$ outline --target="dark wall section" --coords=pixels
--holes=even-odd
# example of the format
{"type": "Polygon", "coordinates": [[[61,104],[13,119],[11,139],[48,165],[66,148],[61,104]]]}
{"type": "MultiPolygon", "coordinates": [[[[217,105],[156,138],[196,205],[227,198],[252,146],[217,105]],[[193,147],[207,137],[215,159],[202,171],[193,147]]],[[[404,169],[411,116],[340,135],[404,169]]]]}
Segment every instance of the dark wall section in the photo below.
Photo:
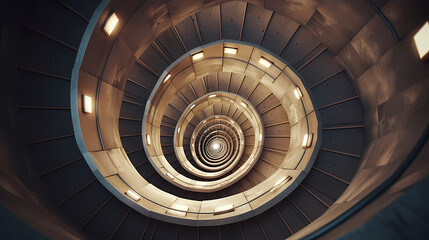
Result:
{"type": "MultiPolygon", "coordinates": [[[[28,139],[22,137],[25,131],[40,131],[40,128],[30,129],[25,129],[20,126],[23,108],[18,106],[42,105],[51,106],[57,101],[63,106],[68,106],[69,92],[68,84],[66,84],[66,91],[53,92],[52,89],[63,89],[61,82],[53,81],[51,89],[41,88],[41,86],[50,86],[39,83],[52,81],[52,77],[36,73],[31,73],[19,68],[21,61],[20,56],[24,56],[31,60],[31,51],[22,52],[24,48],[28,49],[37,48],[36,43],[25,35],[26,29],[23,24],[23,10],[28,6],[22,1],[2,1],[0,9],[0,55],[0,134],[0,203],[3,207],[0,216],[2,220],[1,234],[3,238],[14,239],[23,238],[46,239],[44,236],[54,239],[82,239],[83,235],[71,227],[69,223],[60,217],[61,215],[41,193],[46,192],[41,185],[40,179],[36,175],[35,169],[27,164],[27,159],[34,157],[25,153],[24,144],[28,139]],[[31,228],[21,221],[31,223],[31,228]],[[23,78],[28,81],[18,81],[23,78]],[[15,216],[11,217],[11,211],[15,216]],[[9,211],[4,209],[8,207],[9,211]]],[[[36,118],[28,117],[27,122],[38,122],[36,118]]],[[[61,124],[54,124],[61,128],[61,124]]],[[[43,165],[42,161],[37,165],[43,165]]]]}
{"type": "Polygon", "coordinates": [[[403,193],[403,194],[359,228],[339,238],[339,240],[378,239],[382,240],[387,239],[391,240],[410,239],[429,239],[429,230],[427,227],[427,219],[429,219],[429,210],[427,207],[427,203],[429,200],[429,193],[426,188],[429,184],[429,177],[425,178],[403,193]],[[395,228],[391,226],[399,226],[395,228]],[[385,231],[380,231],[381,228],[385,231]]]}
{"type": "MultiPolygon", "coordinates": [[[[325,213],[325,217],[320,218],[302,232],[294,237],[299,238],[319,228],[342,212],[355,204],[360,199],[373,190],[393,173],[415,145],[429,121],[429,98],[426,92],[429,87],[429,62],[420,60],[413,40],[413,36],[428,18],[429,5],[427,1],[403,1],[392,0],[388,1],[374,1],[384,14],[400,36],[400,42],[396,44],[392,33],[379,15],[367,8],[365,1],[357,2],[342,2],[344,8],[350,11],[348,15],[330,10],[335,1],[323,1],[307,26],[328,46],[330,51],[336,53],[336,59],[345,67],[359,93],[360,101],[365,112],[363,120],[365,124],[366,147],[359,170],[349,187],[338,201],[325,213]],[[331,42],[334,38],[328,38],[327,35],[334,36],[343,41],[331,42]],[[352,25],[332,24],[346,21],[352,25]],[[374,14],[359,14],[368,11],[374,14]],[[398,20],[403,16],[405,20],[398,20]]],[[[429,166],[416,161],[412,164],[420,167],[413,168],[414,172],[409,171],[401,179],[401,184],[395,185],[391,191],[397,194],[393,198],[397,197],[400,193],[428,174],[429,166]]],[[[386,202],[381,202],[369,208],[372,209],[331,232],[328,238],[334,238],[351,230],[369,218],[378,210],[385,206],[386,202]]]]}

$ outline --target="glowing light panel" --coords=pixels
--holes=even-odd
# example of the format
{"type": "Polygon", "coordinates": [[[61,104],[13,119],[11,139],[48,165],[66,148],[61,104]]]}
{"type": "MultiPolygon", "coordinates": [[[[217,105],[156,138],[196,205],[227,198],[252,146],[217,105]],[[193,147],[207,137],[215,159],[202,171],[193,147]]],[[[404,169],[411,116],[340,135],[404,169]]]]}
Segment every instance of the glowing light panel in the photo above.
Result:
{"type": "Polygon", "coordinates": [[[136,202],[140,200],[141,198],[139,195],[134,192],[130,190],[127,190],[125,193],[125,195],[129,196],[128,197],[136,202]]]}
{"type": "Polygon", "coordinates": [[[114,13],[112,13],[108,18],[104,26],[104,30],[106,34],[110,36],[119,21],[119,20],[116,14],[114,13]]]}
{"type": "Polygon", "coordinates": [[[83,108],[83,112],[88,113],[92,113],[92,98],[90,96],[84,95],[83,96],[83,102],[82,100],[83,108]]]}
{"type": "Polygon", "coordinates": [[[198,52],[200,53],[197,53],[193,55],[192,56],[192,60],[195,60],[193,61],[200,59],[204,57],[204,53],[202,52],[198,52]]]}
{"type": "Polygon", "coordinates": [[[271,67],[271,66],[273,63],[265,58],[263,57],[262,56],[259,60],[259,63],[262,65],[267,68],[271,67]]]}
{"type": "Polygon", "coordinates": [[[422,59],[428,59],[429,57],[429,21],[427,21],[414,36],[414,40],[416,47],[418,51],[419,57],[422,59]]]}
{"type": "Polygon", "coordinates": [[[163,83],[167,82],[171,77],[171,74],[169,74],[164,78],[163,83]]]}
{"type": "Polygon", "coordinates": [[[237,54],[238,50],[237,48],[233,48],[225,47],[224,49],[224,53],[227,54],[233,54],[233,55],[237,54]]]}

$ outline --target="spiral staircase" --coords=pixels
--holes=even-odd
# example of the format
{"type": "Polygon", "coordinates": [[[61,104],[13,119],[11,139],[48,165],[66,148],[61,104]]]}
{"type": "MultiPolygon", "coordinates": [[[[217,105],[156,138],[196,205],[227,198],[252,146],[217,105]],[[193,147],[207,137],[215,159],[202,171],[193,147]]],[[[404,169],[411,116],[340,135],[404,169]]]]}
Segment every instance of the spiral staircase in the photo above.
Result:
{"type": "MultiPolygon", "coordinates": [[[[256,45],[285,62],[295,70],[307,87],[316,111],[320,113],[321,145],[313,165],[302,182],[287,196],[262,213],[232,223],[209,226],[192,226],[165,221],[141,213],[118,198],[99,181],[85,160],[76,142],[70,98],[72,74],[81,43],[92,17],[122,6],[112,4],[100,10],[101,1],[46,0],[41,2],[23,1],[26,7],[22,15],[22,37],[16,87],[18,93],[14,128],[19,130],[19,141],[23,143],[23,157],[25,165],[46,204],[78,234],[78,238],[99,239],[284,239],[304,236],[295,234],[322,216],[344,193],[363,164],[363,155],[373,141],[374,129],[367,117],[372,101],[364,91],[363,81],[356,81],[371,65],[345,69],[354,60],[349,58],[350,46],[337,45],[323,33],[316,32],[315,21],[324,10],[338,9],[333,1],[306,5],[305,15],[286,15],[283,8],[275,9],[271,6],[289,6],[293,3],[278,4],[282,1],[231,1],[207,1],[202,9],[196,8],[190,15],[178,17],[150,42],[126,74],[126,79],[118,121],[120,141],[132,165],[148,183],[161,190],[178,197],[198,201],[214,200],[231,196],[259,186],[279,169],[288,152],[290,141],[290,117],[282,107],[282,102],[256,78],[243,74],[221,71],[198,78],[171,96],[161,121],[160,130],[161,149],[166,159],[178,173],[196,181],[206,181],[183,167],[175,149],[175,136],[181,116],[196,100],[217,92],[235,94],[252,104],[262,120],[264,143],[257,161],[242,178],[225,188],[207,192],[189,190],[178,186],[159,173],[145,150],[144,116],[149,99],[167,68],[191,50],[219,41],[237,41],[256,45]]],[[[235,122],[242,131],[246,140],[242,157],[226,176],[239,170],[249,156],[249,151],[257,141],[257,136],[253,136],[247,120],[226,104],[217,104],[192,120],[183,134],[183,148],[187,159],[193,159],[191,143],[194,131],[204,119],[216,116],[225,116],[235,122]]],[[[357,30],[347,38],[366,34],[364,26],[382,25],[378,15],[365,1],[350,3],[340,3],[342,7],[362,10],[361,31],[357,30]]],[[[226,132],[213,138],[220,143],[219,147],[238,151],[239,145],[234,145],[233,140],[239,138],[229,126],[213,118],[213,124],[202,128],[226,132]]],[[[212,144],[196,149],[198,158],[216,159],[218,145],[212,144]]],[[[380,58],[397,43],[389,37],[385,46],[377,49],[380,58]]],[[[145,1],[130,1],[129,6],[119,11],[130,12],[145,1]]],[[[376,9],[386,8],[395,1],[376,1],[376,9]]],[[[169,2],[169,10],[180,12],[180,8],[169,2]]],[[[201,166],[190,160],[194,167],[202,171],[201,166]]],[[[165,16],[163,10],[153,13],[165,16]]],[[[427,63],[422,68],[427,70],[427,63]]]]}

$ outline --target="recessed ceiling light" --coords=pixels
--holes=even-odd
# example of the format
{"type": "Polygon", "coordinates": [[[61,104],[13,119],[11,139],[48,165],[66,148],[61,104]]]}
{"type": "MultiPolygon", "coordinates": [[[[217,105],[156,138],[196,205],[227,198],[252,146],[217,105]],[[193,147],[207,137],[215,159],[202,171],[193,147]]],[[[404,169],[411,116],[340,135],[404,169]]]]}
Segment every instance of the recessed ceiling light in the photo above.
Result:
{"type": "Polygon", "coordinates": [[[151,145],[151,140],[150,135],[146,135],[147,145],[151,145]]]}
{"type": "Polygon", "coordinates": [[[210,94],[208,98],[211,98],[216,97],[216,94],[212,94],[211,96],[210,94]]]}
{"type": "Polygon", "coordinates": [[[232,204],[227,204],[229,205],[219,206],[221,207],[216,207],[214,210],[214,215],[217,215],[227,213],[234,211],[234,205],[232,204]]]}
{"type": "Polygon", "coordinates": [[[193,109],[195,106],[195,104],[192,104],[190,108],[191,109],[193,109]]]}
{"type": "Polygon", "coordinates": [[[267,68],[271,67],[271,66],[273,63],[267,59],[263,57],[262,56],[259,60],[259,63],[263,65],[263,66],[267,68]]]}
{"type": "Polygon", "coordinates": [[[112,13],[108,18],[104,26],[104,30],[106,34],[110,36],[119,21],[119,20],[116,14],[114,13],[112,13]]]}
{"type": "Polygon", "coordinates": [[[303,138],[302,146],[303,148],[307,148],[311,146],[313,137],[313,133],[309,133],[311,134],[305,134],[303,138]]]}
{"type": "Polygon", "coordinates": [[[180,129],[181,129],[179,126],[177,132],[180,133],[180,129]]]}
{"type": "Polygon", "coordinates": [[[92,98],[90,96],[84,95],[83,96],[82,102],[83,112],[88,113],[92,113],[92,98]]]}
{"type": "Polygon", "coordinates": [[[269,191],[271,192],[275,191],[281,187],[283,185],[288,182],[293,178],[290,175],[286,177],[282,177],[279,181],[277,181],[275,185],[274,183],[274,187],[269,191]]]}
{"type": "Polygon", "coordinates": [[[224,53],[227,54],[235,54],[233,55],[237,54],[238,50],[239,49],[235,48],[225,47],[224,49],[224,53]]]}
{"type": "Polygon", "coordinates": [[[207,120],[205,120],[202,122],[203,124],[207,122],[207,120]]]}
{"type": "Polygon", "coordinates": [[[245,109],[247,106],[244,102],[240,102],[240,103],[245,109]]]}
{"type": "Polygon", "coordinates": [[[174,215],[182,217],[185,217],[187,214],[188,209],[189,211],[189,207],[187,206],[175,203],[174,203],[169,207],[171,208],[166,211],[167,214],[174,215]]]}
{"type": "Polygon", "coordinates": [[[134,192],[130,190],[127,190],[125,193],[125,195],[129,196],[128,197],[136,202],[140,200],[141,198],[139,195],[134,192]]]}
{"type": "Polygon", "coordinates": [[[414,41],[416,45],[420,59],[425,60],[429,58],[429,21],[426,21],[426,22],[415,35],[414,37],[414,41]]]}
{"type": "Polygon", "coordinates": [[[262,133],[260,133],[259,136],[259,141],[262,141],[262,133]]]}
{"type": "Polygon", "coordinates": [[[294,90],[295,97],[298,99],[302,98],[303,96],[303,95],[299,87],[296,87],[294,90]]]}
{"type": "Polygon", "coordinates": [[[163,83],[167,82],[171,77],[171,74],[169,74],[164,78],[163,83]]]}
{"type": "Polygon", "coordinates": [[[174,176],[170,173],[168,172],[166,175],[172,179],[174,179],[174,176]]]}
{"type": "Polygon", "coordinates": [[[276,184],[274,184],[275,187],[281,184],[287,177],[282,177],[281,179],[276,182],[276,184]]]}
{"type": "Polygon", "coordinates": [[[193,61],[200,59],[204,57],[204,53],[202,52],[197,53],[192,55],[192,60],[195,60],[193,61]]]}
{"type": "Polygon", "coordinates": [[[307,143],[308,139],[308,134],[305,134],[303,138],[302,147],[305,148],[306,148],[307,143]]]}

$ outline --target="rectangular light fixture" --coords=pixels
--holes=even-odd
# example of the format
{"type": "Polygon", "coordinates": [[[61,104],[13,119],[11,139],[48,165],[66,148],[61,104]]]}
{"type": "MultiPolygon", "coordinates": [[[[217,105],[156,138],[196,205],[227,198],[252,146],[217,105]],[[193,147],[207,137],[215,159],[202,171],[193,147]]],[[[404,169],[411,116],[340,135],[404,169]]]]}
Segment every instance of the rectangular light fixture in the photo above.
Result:
{"type": "Polygon", "coordinates": [[[91,97],[86,95],[82,95],[82,104],[83,112],[88,113],[92,113],[92,99],[91,97]]]}
{"type": "Polygon", "coordinates": [[[146,135],[147,145],[151,145],[151,140],[150,135],[146,135]]]}
{"type": "Polygon", "coordinates": [[[278,180],[274,186],[275,187],[280,185],[290,176],[286,177],[283,177],[279,180],[278,180]]]}
{"type": "Polygon", "coordinates": [[[190,108],[191,109],[193,109],[195,106],[195,104],[192,104],[190,108]]]}
{"type": "Polygon", "coordinates": [[[171,77],[171,74],[169,74],[164,78],[163,83],[167,82],[171,77]]]}
{"type": "Polygon", "coordinates": [[[297,99],[299,99],[303,97],[303,95],[299,87],[296,87],[294,90],[294,94],[297,99]]]}
{"type": "Polygon", "coordinates": [[[168,172],[166,175],[170,178],[173,179],[175,178],[172,174],[168,172]]]}
{"type": "Polygon", "coordinates": [[[212,94],[211,96],[210,94],[208,98],[211,98],[216,97],[216,94],[212,94]]]}
{"type": "Polygon", "coordinates": [[[207,122],[207,120],[205,120],[202,122],[203,124],[207,122]]]}
{"type": "Polygon", "coordinates": [[[426,21],[424,24],[416,34],[415,33],[414,40],[415,43],[420,59],[425,60],[429,59],[429,21],[426,21]]]}
{"type": "Polygon", "coordinates": [[[292,178],[289,174],[287,177],[284,177],[282,178],[274,184],[274,186],[270,191],[270,192],[274,192],[275,191],[285,184],[285,183],[289,182],[292,178]]]}
{"type": "Polygon", "coordinates": [[[177,132],[180,133],[180,129],[181,129],[179,126],[177,132]]]}
{"type": "Polygon", "coordinates": [[[237,54],[238,50],[239,49],[235,48],[225,47],[224,49],[224,53],[227,54],[235,54],[233,55],[237,54]]]}
{"type": "Polygon", "coordinates": [[[262,133],[260,133],[259,136],[259,141],[262,141],[262,133]]]}
{"type": "Polygon", "coordinates": [[[271,67],[271,66],[273,63],[267,59],[263,57],[262,56],[259,60],[259,63],[265,67],[267,68],[271,67]]]}
{"type": "Polygon", "coordinates": [[[189,207],[187,206],[175,203],[174,203],[169,207],[172,209],[169,209],[165,212],[168,214],[177,216],[184,217],[187,215],[187,211],[189,210],[189,207]],[[181,211],[176,211],[179,210],[181,211]]]}
{"type": "Polygon", "coordinates": [[[247,106],[244,102],[240,102],[240,103],[245,109],[247,106]]]}
{"type": "Polygon", "coordinates": [[[128,190],[125,192],[125,196],[126,195],[131,199],[136,202],[140,200],[142,198],[139,195],[134,192],[130,190],[128,190]]]}
{"type": "Polygon", "coordinates": [[[307,148],[311,146],[313,137],[313,133],[309,133],[311,134],[305,134],[303,139],[302,146],[303,148],[307,148]]]}
{"type": "Polygon", "coordinates": [[[204,57],[204,53],[202,52],[197,53],[192,55],[192,60],[195,60],[193,61],[200,59],[204,57]]]}
{"type": "Polygon", "coordinates": [[[232,120],[230,120],[231,124],[234,124],[234,121],[232,120]]]}
{"type": "Polygon", "coordinates": [[[119,21],[119,20],[116,14],[114,13],[112,13],[108,18],[104,26],[104,30],[106,34],[110,36],[119,21]]]}
{"type": "Polygon", "coordinates": [[[227,213],[234,211],[234,206],[233,204],[229,204],[227,205],[221,206],[214,209],[214,215],[217,215],[227,213]]]}

